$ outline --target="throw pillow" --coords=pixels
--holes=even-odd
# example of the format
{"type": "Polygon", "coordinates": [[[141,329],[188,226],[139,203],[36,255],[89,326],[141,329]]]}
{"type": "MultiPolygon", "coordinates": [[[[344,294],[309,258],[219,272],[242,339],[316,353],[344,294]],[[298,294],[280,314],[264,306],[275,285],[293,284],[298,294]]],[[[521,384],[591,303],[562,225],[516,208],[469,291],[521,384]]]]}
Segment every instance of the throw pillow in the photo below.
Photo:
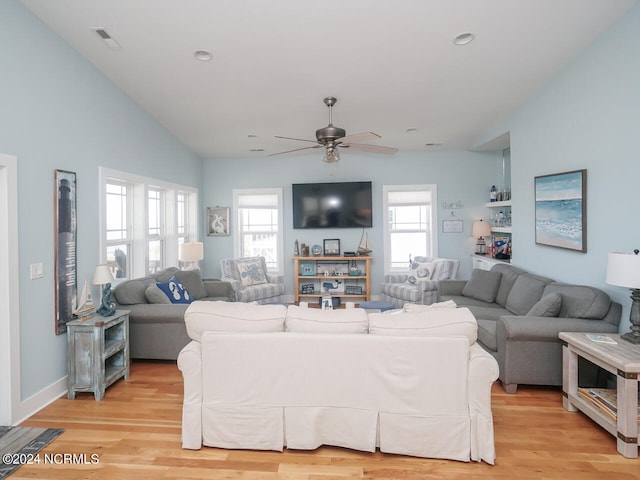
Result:
{"type": "Polygon", "coordinates": [[[546,295],[545,295],[535,304],[533,306],[526,315],[528,316],[549,317],[557,317],[560,311],[562,304],[562,298],[560,294],[556,293],[551,293],[546,295]]]}
{"type": "Polygon", "coordinates": [[[204,332],[210,331],[215,332],[252,333],[283,332],[287,306],[274,304],[268,305],[259,305],[255,303],[216,301],[194,301],[187,309],[184,316],[187,332],[191,339],[200,341],[204,332]]]}
{"type": "Polygon", "coordinates": [[[407,283],[411,284],[415,284],[421,280],[430,280],[433,273],[434,267],[434,263],[425,263],[421,262],[411,261],[410,266],[409,274],[407,279],[407,283]]]}
{"type": "Polygon", "coordinates": [[[406,313],[416,313],[435,309],[452,308],[457,308],[457,304],[452,300],[447,301],[439,302],[427,305],[407,303],[404,304],[402,311],[406,313]]]}
{"type": "Polygon", "coordinates": [[[355,308],[336,310],[324,310],[312,308],[304,308],[294,305],[290,305],[287,309],[285,324],[285,331],[289,332],[306,333],[362,334],[366,334],[368,329],[368,319],[366,311],[360,308],[355,308]]]}
{"type": "Polygon", "coordinates": [[[148,303],[155,304],[171,304],[171,300],[167,296],[164,291],[159,288],[156,284],[151,284],[153,285],[149,285],[145,291],[145,296],[148,303]]]}
{"type": "Polygon", "coordinates": [[[470,280],[466,284],[462,291],[462,295],[489,303],[494,302],[500,285],[501,277],[501,273],[499,272],[488,271],[479,269],[473,269],[470,280]]]}
{"type": "Polygon", "coordinates": [[[428,337],[465,336],[470,346],[477,340],[477,322],[474,316],[468,308],[462,308],[454,308],[436,309],[414,313],[403,313],[396,315],[387,315],[383,313],[374,313],[368,315],[370,335],[428,337]]]}
{"type": "Polygon", "coordinates": [[[172,303],[176,304],[178,303],[187,304],[192,302],[192,298],[190,294],[178,280],[173,276],[169,281],[160,283],[156,283],[157,287],[163,291],[172,303]]]}
{"type": "Polygon", "coordinates": [[[239,272],[242,285],[246,287],[247,286],[262,284],[267,283],[266,274],[263,270],[261,262],[257,261],[251,262],[241,262],[237,264],[237,267],[239,272]]]}
{"type": "Polygon", "coordinates": [[[204,285],[200,270],[196,268],[195,270],[179,271],[175,272],[175,277],[189,292],[194,300],[195,300],[209,296],[204,285]]]}

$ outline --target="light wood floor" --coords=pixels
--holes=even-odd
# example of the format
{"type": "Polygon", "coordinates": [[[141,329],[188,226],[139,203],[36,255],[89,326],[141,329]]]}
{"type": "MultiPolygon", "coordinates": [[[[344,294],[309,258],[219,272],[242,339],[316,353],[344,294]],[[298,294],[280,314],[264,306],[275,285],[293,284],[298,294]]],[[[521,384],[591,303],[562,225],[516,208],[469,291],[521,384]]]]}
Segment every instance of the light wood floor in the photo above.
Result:
{"type": "Polygon", "coordinates": [[[47,479],[107,479],[111,480],[188,479],[322,480],[352,478],[381,479],[518,479],[593,479],[640,480],[640,459],[626,459],[617,453],[615,439],[580,413],[569,413],[562,408],[560,390],[520,387],[516,395],[507,395],[497,383],[493,389],[493,405],[497,458],[496,465],[424,459],[377,453],[373,454],[337,448],[324,447],[314,451],[287,451],[283,452],[235,451],[206,448],[199,451],[182,450],[180,446],[182,379],[174,362],[133,362],[131,379],[119,381],[107,390],[104,401],[96,402],[91,394],[78,394],[75,400],[59,399],[21,425],[64,428],[65,432],[42,452],[51,453],[86,454],[88,463],[94,453],[100,461],[94,465],[61,464],[57,465],[23,465],[11,476],[11,480],[38,478],[47,479]]]}

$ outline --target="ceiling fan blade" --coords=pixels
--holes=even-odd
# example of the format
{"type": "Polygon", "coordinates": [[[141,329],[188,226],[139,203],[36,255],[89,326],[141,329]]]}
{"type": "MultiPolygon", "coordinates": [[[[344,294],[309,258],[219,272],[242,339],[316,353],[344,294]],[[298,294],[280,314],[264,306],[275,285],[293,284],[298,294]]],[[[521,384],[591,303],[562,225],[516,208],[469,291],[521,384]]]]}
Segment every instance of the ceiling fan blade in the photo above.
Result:
{"type": "Polygon", "coordinates": [[[360,151],[370,153],[395,154],[399,149],[392,147],[380,146],[376,145],[360,144],[350,143],[348,144],[340,144],[339,146],[344,148],[348,148],[352,150],[360,151]]]}
{"type": "Polygon", "coordinates": [[[301,139],[289,137],[279,136],[275,136],[275,138],[290,140],[301,141],[314,143],[318,143],[317,140],[313,140],[301,139]]]}
{"type": "Polygon", "coordinates": [[[269,156],[274,156],[289,153],[310,149],[314,149],[322,147],[322,145],[314,145],[316,146],[305,147],[291,150],[275,153],[267,155],[269,156]]]}
{"type": "Polygon", "coordinates": [[[350,143],[358,143],[376,140],[382,137],[376,133],[370,132],[365,132],[357,134],[348,135],[338,140],[343,144],[350,143]]]}

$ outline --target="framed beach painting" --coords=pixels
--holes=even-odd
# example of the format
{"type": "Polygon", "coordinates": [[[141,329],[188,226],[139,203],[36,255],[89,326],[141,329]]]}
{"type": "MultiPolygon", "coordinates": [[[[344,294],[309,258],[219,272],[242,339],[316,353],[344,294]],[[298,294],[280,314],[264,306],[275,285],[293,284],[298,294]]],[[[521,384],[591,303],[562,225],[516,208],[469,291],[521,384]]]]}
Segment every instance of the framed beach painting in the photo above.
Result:
{"type": "Polygon", "coordinates": [[[586,191],[587,181],[587,171],[585,169],[535,177],[535,240],[537,244],[545,245],[583,252],[587,251],[586,191]]]}

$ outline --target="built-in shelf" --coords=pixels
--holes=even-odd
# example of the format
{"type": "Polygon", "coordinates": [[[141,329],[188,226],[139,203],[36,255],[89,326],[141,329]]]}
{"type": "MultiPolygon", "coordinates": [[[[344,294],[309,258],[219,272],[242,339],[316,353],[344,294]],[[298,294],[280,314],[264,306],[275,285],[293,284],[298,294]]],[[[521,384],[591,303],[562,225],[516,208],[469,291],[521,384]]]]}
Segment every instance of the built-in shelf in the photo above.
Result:
{"type": "Polygon", "coordinates": [[[511,200],[507,200],[505,201],[487,202],[485,207],[491,208],[495,208],[511,206],[511,200]]]}
{"type": "Polygon", "coordinates": [[[509,235],[512,231],[511,227],[491,227],[491,231],[495,233],[509,233],[509,235]]]}

